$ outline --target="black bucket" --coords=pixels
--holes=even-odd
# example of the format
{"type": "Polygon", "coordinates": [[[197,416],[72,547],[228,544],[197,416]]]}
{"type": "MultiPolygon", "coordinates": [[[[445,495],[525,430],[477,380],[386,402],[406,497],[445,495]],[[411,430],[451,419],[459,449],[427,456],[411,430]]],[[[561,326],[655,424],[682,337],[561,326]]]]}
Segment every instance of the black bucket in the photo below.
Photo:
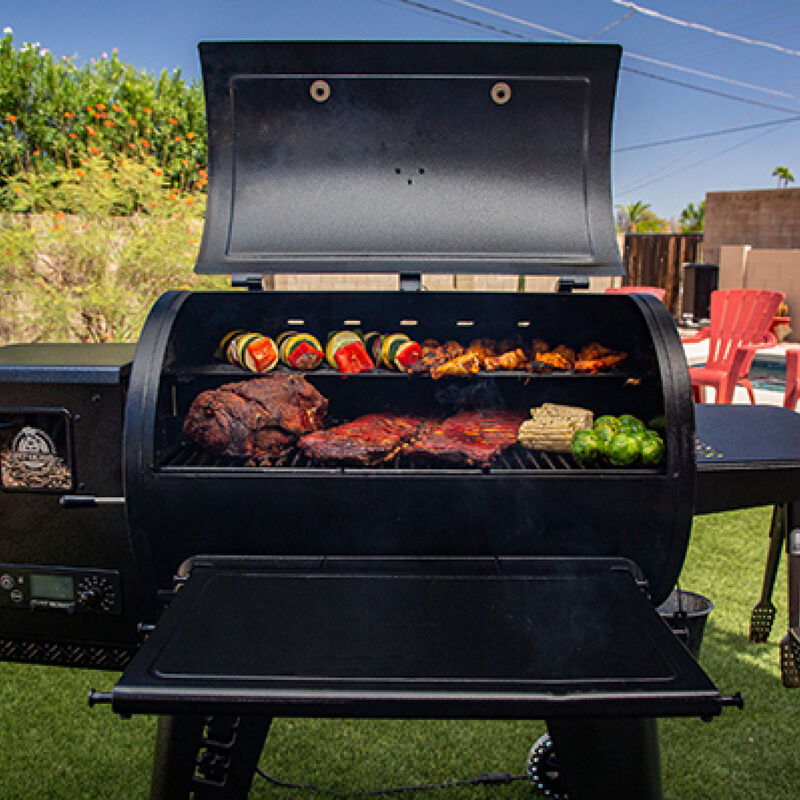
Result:
{"type": "Polygon", "coordinates": [[[675,588],[670,595],[657,609],[658,613],[687,647],[697,661],[699,658],[700,648],[707,617],[714,607],[710,599],[696,593],[675,588]]]}

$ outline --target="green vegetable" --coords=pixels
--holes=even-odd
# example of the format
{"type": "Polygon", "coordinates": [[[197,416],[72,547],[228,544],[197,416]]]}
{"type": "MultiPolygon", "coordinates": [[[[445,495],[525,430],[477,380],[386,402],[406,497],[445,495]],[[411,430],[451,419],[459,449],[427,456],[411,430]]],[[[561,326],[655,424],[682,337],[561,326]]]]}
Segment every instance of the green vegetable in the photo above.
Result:
{"type": "Polygon", "coordinates": [[[662,438],[657,433],[653,432],[651,436],[647,436],[641,444],[641,459],[643,464],[650,466],[658,465],[663,458],[665,451],[665,446],[662,438]]]}
{"type": "Polygon", "coordinates": [[[640,443],[633,437],[625,433],[617,433],[608,443],[605,454],[612,465],[617,466],[627,466],[633,463],[639,458],[640,452],[640,443]]]}
{"type": "Polygon", "coordinates": [[[620,429],[626,428],[630,430],[644,430],[645,426],[643,422],[635,416],[628,414],[623,414],[618,417],[620,429]]]}
{"type": "Polygon", "coordinates": [[[593,429],[599,444],[599,449],[601,454],[605,454],[609,444],[613,438],[617,435],[618,429],[611,424],[605,423],[607,424],[596,425],[593,429]]]}
{"type": "Polygon", "coordinates": [[[617,417],[610,415],[602,415],[595,420],[594,425],[595,429],[603,425],[610,425],[614,430],[618,430],[620,425],[619,419],[617,417]]]}
{"type": "Polygon", "coordinates": [[[573,456],[581,463],[592,461],[600,455],[600,442],[595,431],[590,429],[586,430],[576,430],[572,437],[571,446],[571,451],[573,456]]]}

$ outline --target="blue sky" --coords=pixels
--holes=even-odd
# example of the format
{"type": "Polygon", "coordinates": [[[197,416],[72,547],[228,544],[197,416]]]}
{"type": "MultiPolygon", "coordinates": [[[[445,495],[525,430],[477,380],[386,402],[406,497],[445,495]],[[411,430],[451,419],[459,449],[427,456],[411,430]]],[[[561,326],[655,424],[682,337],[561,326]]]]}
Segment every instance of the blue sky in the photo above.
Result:
{"type": "Polygon", "coordinates": [[[12,27],[16,46],[35,41],[55,54],[87,59],[118,48],[120,58],[150,72],[178,67],[187,78],[200,78],[195,44],[210,39],[453,39],[565,41],[570,39],[616,42],[624,47],[614,126],[613,183],[614,203],[647,202],[660,217],[677,217],[685,204],[702,200],[708,191],[776,187],[772,171],[777,164],[791,168],[800,186],[800,4],[795,0],[693,0],[638,0],[638,11],[615,0],[218,0],[180,0],[124,2],[113,0],[3,0],[0,4],[0,27],[12,27]],[[743,128],[709,137],[691,138],[729,128],[743,128]]]}

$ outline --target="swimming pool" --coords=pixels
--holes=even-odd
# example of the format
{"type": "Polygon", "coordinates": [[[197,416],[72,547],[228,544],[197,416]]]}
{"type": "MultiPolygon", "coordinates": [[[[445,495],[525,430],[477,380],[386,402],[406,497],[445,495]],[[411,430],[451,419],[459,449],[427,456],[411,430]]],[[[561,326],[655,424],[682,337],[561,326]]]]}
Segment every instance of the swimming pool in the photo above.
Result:
{"type": "Polygon", "coordinates": [[[781,392],[785,391],[786,369],[785,359],[774,359],[758,358],[753,361],[748,376],[754,388],[758,389],[781,392]]]}

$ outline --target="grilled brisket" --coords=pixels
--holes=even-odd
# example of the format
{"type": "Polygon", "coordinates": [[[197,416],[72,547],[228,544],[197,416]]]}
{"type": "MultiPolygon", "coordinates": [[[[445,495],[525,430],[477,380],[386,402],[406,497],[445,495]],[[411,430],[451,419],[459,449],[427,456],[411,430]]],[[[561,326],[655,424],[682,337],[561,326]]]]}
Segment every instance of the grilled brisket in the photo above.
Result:
{"type": "Polygon", "coordinates": [[[424,421],[421,417],[389,413],[374,413],[362,416],[350,422],[329,429],[308,434],[299,440],[298,445],[303,452],[314,461],[365,466],[372,466],[389,460],[400,450],[403,444],[414,435],[424,421]]]}
{"type": "Polygon", "coordinates": [[[428,421],[420,429],[414,439],[403,447],[403,454],[412,457],[421,457],[444,461],[449,463],[472,466],[486,466],[506,448],[515,443],[519,427],[526,416],[516,412],[499,410],[495,411],[463,411],[442,421],[428,421]]]}
{"type": "Polygon", "coordinates": [[[275,373],[262,378],[228,384],[200,393],[193,401],[183,424],[183,434],[203,447],[219,455],[250,458],[266,463],[273,461],[288,450],[300,436],[321,428],[329,402],[304,377],[295,374],[275,373]]]}

